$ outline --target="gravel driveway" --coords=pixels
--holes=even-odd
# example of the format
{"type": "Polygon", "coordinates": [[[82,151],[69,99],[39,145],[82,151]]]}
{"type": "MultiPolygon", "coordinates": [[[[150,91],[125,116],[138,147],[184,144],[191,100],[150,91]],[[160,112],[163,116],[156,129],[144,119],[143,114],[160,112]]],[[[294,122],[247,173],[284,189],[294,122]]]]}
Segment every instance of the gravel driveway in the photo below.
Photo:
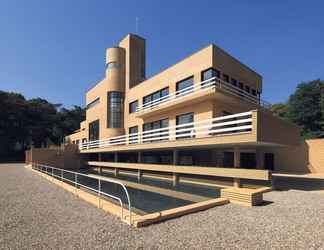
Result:
{"type": "Polygon", "coordinates": [[[20,165],[16,164],[1,164],[0,169],[0,249],[144,249],[272,249],[324,249],[324,194],[319,194],[293,190],[272,192],[265,195],[265,199],[269,201],[268,205],[252,208],[248,208],[229,204],[140,229],[133,228],[123,223],[119,219],[100,210],[59,187],[20,165]]]}

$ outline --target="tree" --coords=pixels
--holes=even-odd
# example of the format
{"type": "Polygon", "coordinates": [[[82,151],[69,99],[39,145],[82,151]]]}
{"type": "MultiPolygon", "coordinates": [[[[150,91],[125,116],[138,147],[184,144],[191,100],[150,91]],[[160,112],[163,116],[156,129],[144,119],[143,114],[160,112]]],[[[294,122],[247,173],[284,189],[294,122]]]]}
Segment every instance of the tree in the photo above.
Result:
{"type": "Polygon", "coordinates": [[[80,122],[85,119],[85,111],[82,107],[75,106],[71,109],[61,108],[61,104],[53,104],[41,98],[37,98],[26,100],[23,95],[15,93],[11,93],[0,91],[0,158],[7,158],[12,157],[18,154],[23,155],[24,150],[30,147],[32,143],[36,147],[47,146],[50,141],[53,144],[59,145],[62,141],[64,137],[79,128],[80,122]]]}
{"type": "Polygon", "coordinates": [[[279,103],[271,105],[270,111],[271,110],[273,114],[285,120],[289,120],[288,115],[288,107],[287,103],[279,103]]]}
{"type": "Polygon", "coordinates": [[[290,120],[296,124],[302,127],[302,133],[305,138],[320,138],[324,137],[324,132],[322,129],[323,119],[324,119],[322,107],[322,95],[323,83],[319,80],[315,80],[307,83],[302,83],[297,86],[295,93],[290,96],[288,103],[288,115],[290,120]]]}
{"type": "Polygon", "coordinates": [[[271,109],[273,114],[284,119],[294,123],[302,128],[302,136],[305,138],[324,138],[324,82],[318,79],[319,80],[308,81],[310,82],[303,82],[298,85],[295,92],[290,96],[287,103],[280,103],[272,105],[271,109]]]}

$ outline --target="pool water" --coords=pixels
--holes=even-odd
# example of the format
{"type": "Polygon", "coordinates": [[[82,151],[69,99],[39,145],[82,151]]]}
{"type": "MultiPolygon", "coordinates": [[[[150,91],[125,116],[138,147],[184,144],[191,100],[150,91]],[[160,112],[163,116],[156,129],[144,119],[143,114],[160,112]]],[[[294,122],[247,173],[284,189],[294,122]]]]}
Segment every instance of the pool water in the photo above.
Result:
{"type": "MultiPolygon", "coordinates": [[[[142,177],[140,182],[136,176],[120,174],[116,178],[113,173],[107,172],[103,172],[100,176],[96,170],[81,171],[84,174],[106,177],[124,182],[130,197],[132,209],[139,214],[146,214],[165,210],[183,206],[210,199],[220,197],[220,189],[216,187],[211,187],[202,185],[194,184],[180,183],[175,186],[174,187],[171,181],[142,177]]],[[[128,207],[127,197],[123,189],[120,185],[104,181],[101,181],[101,189],[102,191],[115,196],[120,197],[124,205],[128,207]]],[[[84,176],[78,176],[78,183],[88,186],[94,189],[98,189],[98,180],[84,176]]],[[[64,173],[64,178],[74,180],[74,174],[70,173],[64,173]]],[[[117,201],[107,198],[111,201],[115,202],[117,201]]]]}

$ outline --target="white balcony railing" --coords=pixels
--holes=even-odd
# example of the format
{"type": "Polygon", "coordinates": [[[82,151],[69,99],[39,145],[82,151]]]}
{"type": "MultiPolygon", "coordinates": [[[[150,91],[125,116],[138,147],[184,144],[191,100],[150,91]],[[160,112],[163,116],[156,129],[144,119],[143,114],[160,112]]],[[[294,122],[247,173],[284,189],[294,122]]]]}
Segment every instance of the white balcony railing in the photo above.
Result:
{"type": "Polygon", "coordinates": [[[251,133],[252,129],[252,112],[245,112],[232,115],[223,116],[201,121],[172,126],[136,133],[123,135],[100,140],[97,140],[79,144],[80,150],[84,150],[96,148],[101,148],[113,146],[128,145],[168,141],[199,138],[204,138],[245,133],[251,133]]]}
{"type": "Polygon", "coordinates": [[[271,104],[261,99],[257,96],[253,95],[248,92],[222,80],[216,77],[214,77],[207,80],[193,85],[183,89],[162,97],[138,106],[136,112],[144,112],[176,101],[180,98],[198,93],[205,92],[209,90],[218,88],[224,90],[224,91],[251,103],[258,105],[264,108],[270,108],[271,104]]]}

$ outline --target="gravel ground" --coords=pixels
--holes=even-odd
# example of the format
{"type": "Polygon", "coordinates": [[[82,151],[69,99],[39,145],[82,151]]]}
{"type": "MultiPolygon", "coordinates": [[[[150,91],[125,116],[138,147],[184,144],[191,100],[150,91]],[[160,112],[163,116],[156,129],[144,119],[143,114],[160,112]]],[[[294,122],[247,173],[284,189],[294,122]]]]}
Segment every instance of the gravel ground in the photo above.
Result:
{"type": "Polygon", "coordinates": [[[273,249],[324,249],[324,195],[295,190],[270,192],[264,196],[268,204],[260,207],[248,208],[230,204],[147,227],[139,229],[133,228],[123,223],[119,219],[100,210],[34,173],[17,164],[0,165],[0,249],[129,249],[273,249]]]}

